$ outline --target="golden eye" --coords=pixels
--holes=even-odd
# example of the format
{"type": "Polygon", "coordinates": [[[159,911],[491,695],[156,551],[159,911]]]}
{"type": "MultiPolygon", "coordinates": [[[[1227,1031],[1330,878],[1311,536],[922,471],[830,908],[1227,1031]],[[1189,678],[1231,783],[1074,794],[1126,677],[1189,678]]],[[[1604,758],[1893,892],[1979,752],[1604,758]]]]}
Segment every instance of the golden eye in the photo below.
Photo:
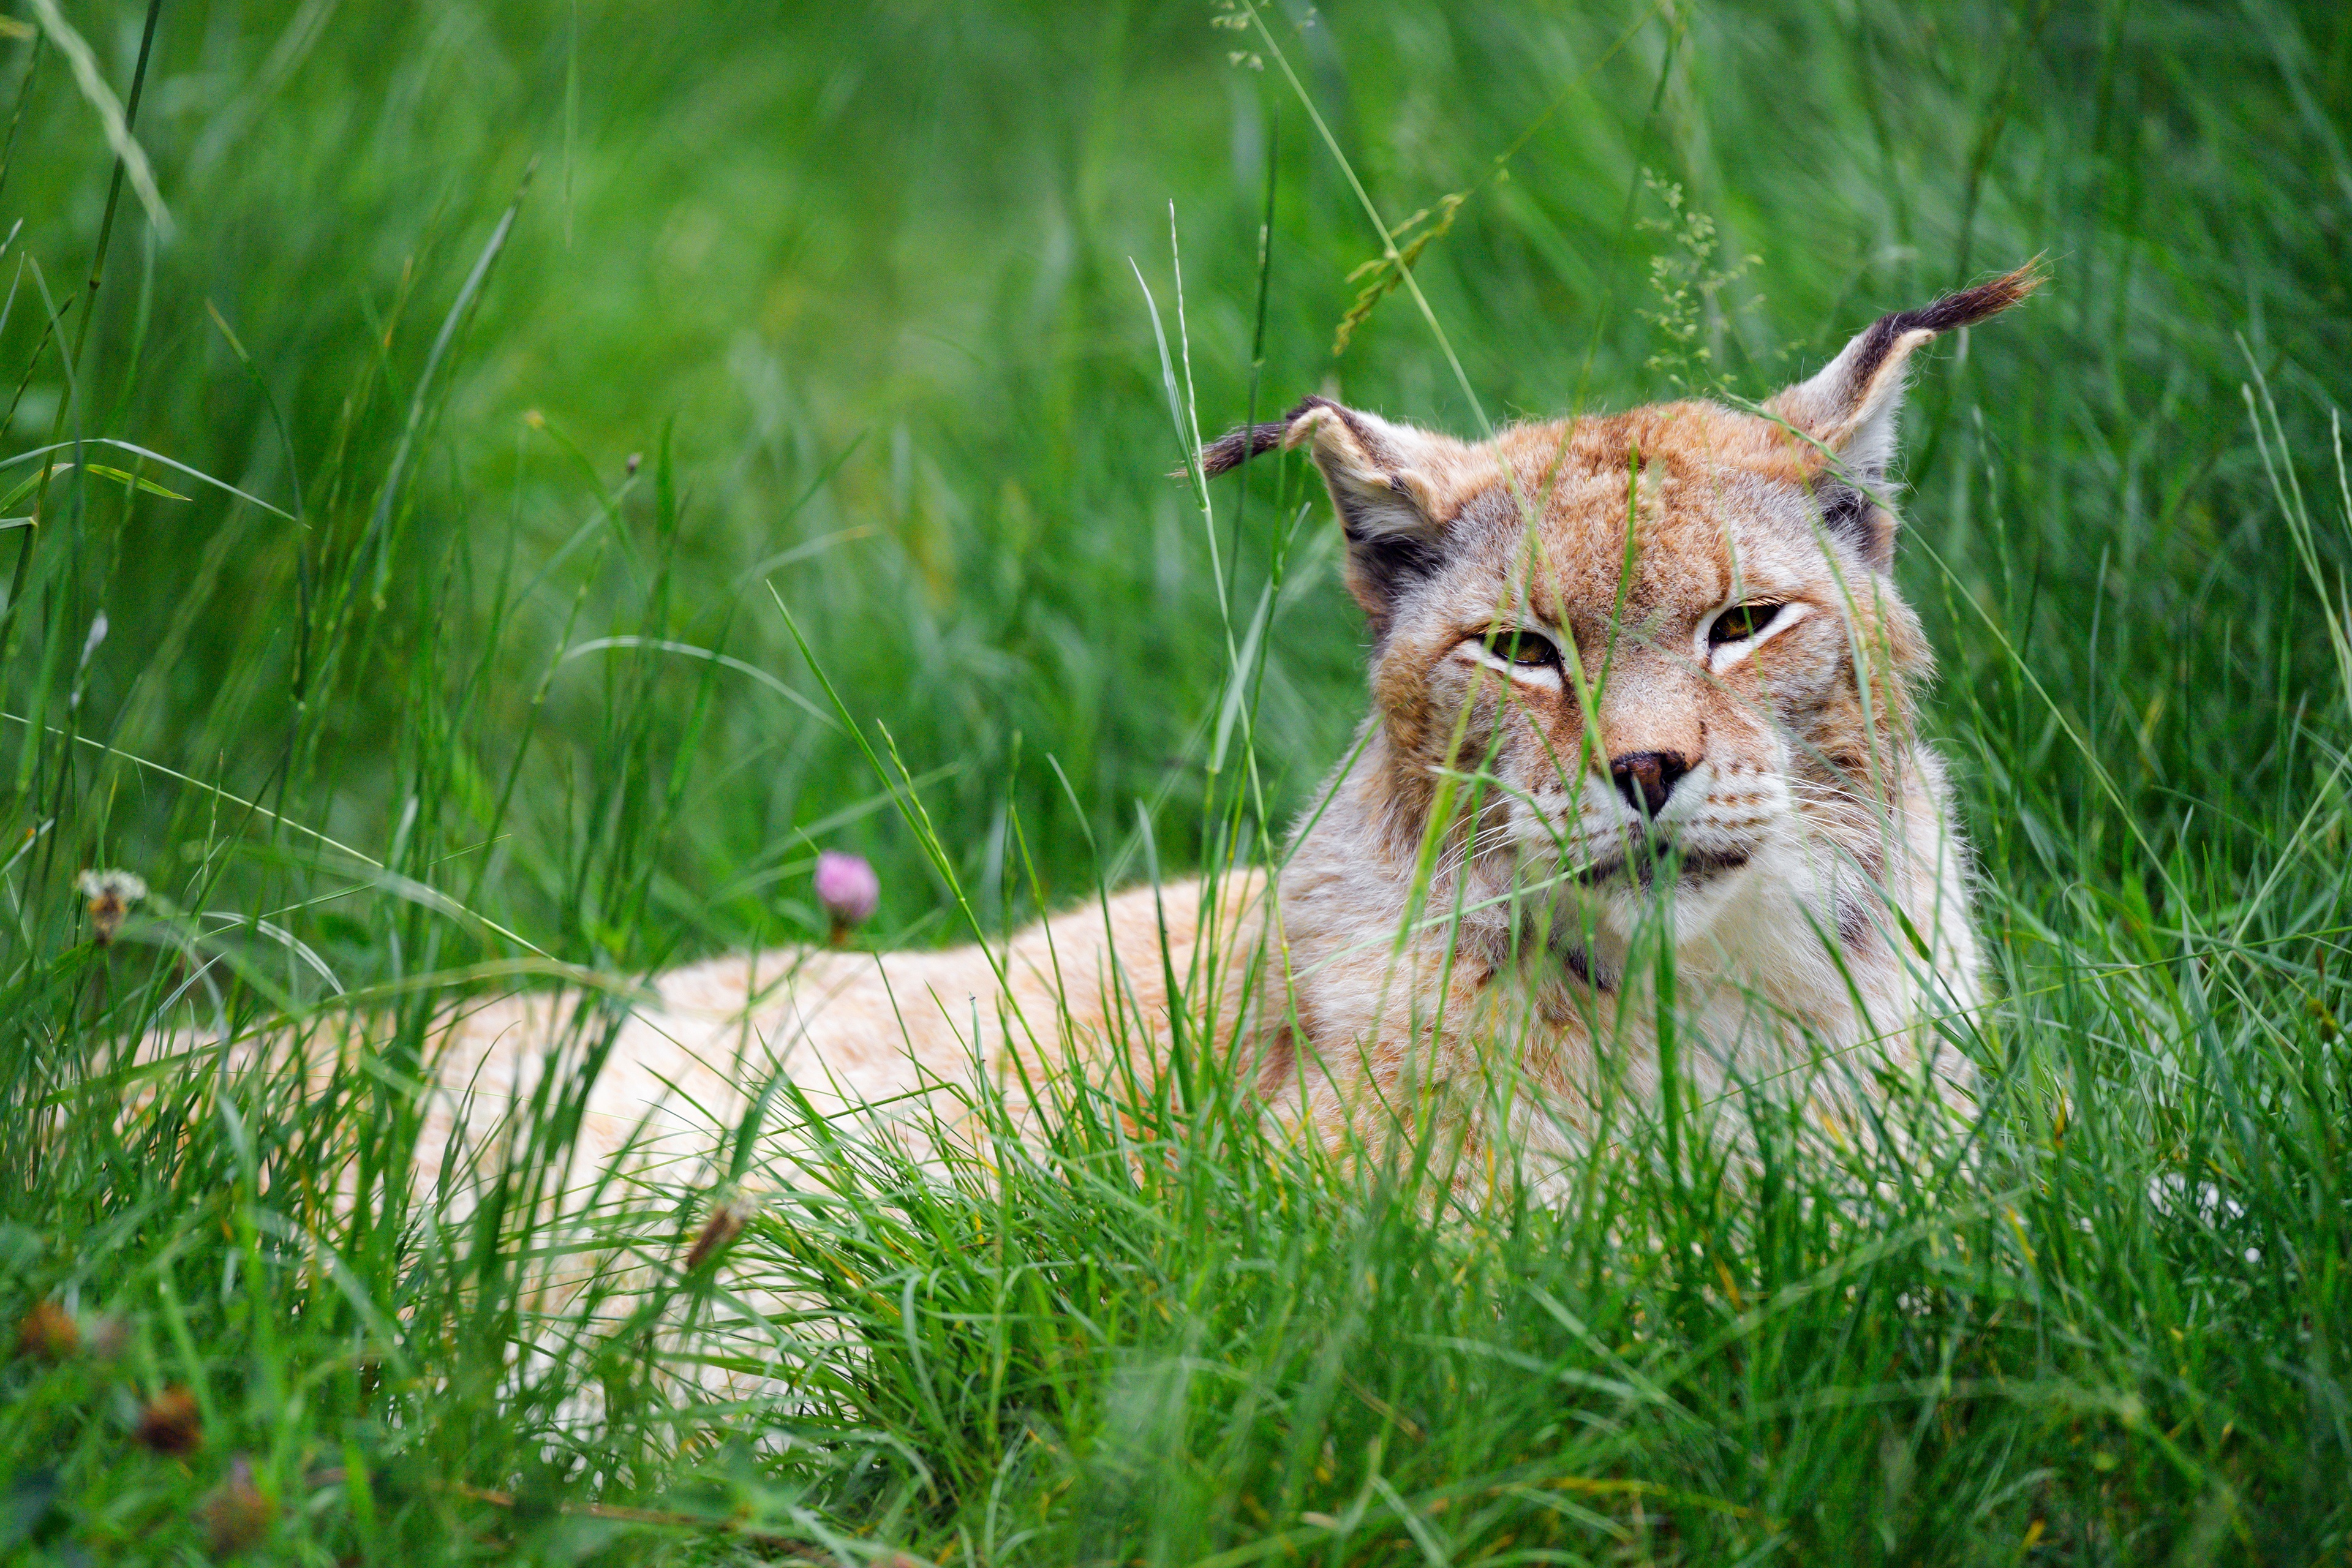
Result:
{"type": "Polygon", "coordinates": [[[1516,627],[1498,627],[1489,633],[1485,640],[1486,648],[1496,658],[1520,667],[1530,668],[1559,665],[1560,658],[1559,649],[1550,639],[1538,633],[1516,627]]]}
{"type": "Polygon", "coordinates": [[[1755,602],[1732,606],[1719,614],[1707,633],[1710,645],[1718,647],[1752,638],[1768,626],[1784,606],[1780,603],[1755,602]]]}

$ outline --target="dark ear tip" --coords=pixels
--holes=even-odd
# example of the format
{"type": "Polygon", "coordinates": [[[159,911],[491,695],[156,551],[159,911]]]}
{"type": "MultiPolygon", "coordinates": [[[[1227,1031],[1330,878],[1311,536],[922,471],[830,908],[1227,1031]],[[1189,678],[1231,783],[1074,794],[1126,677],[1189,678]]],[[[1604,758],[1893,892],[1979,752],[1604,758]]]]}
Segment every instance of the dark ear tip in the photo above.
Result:
{"type": "Polygon", "coordinates": [[[1898,340],[1916,331],[1940,334],[1978,322],[2010,309],[2033,293],[2048,279],[2041,255],[2009,273],[1942,298],[1924,307],[1883,316],[1854,342],[1858,353],[1850,370],[1857,386],[1865,384],[1898,340]]]}
{"type": "Polygon", "coordinates": [[[2014,288],[2014,300],[2021,300],[2033,293],[2051,279],[2052,272],[2048,260],[2048,252],[2038,253],[1996,282],[2014,288]]]}
{"type": "MultiPolygon", "coordinates": [[[[1279,445],[1290,423],[1286,420],[1236,427],[1201,449],[1201,466],[1207,476],[1215,477],[1240,466],[1248,459],[1279,445]]],[[[1179,470],[1174,477],[1187,477],[1184,470],[1179,470]]]]}
{"type": "Polygon", "coordinates": [[[1913,320],[1909,324],[1940,332],[1969,325],[2006,310],[2026,300],[2048,281],[2044,255],[2038,255],[2009,273],[1941,299],[1921,310],[1907,313],[1913,320]]]}
{"type": "Polygon", "coordinates": [[[2037,292],[2049,279],[2045,253],[2038,254],[2010,272],[1967,291],[1980,296],[1988,316],[2012,307],[2037,292]]]}

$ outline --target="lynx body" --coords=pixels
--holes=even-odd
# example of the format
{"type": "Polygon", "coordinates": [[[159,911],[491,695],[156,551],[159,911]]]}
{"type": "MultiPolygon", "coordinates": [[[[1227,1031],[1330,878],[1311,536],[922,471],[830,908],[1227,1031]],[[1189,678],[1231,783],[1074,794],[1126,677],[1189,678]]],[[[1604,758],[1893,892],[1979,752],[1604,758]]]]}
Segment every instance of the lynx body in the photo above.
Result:
{"type": "MultiPolygon", "coordinates": [[[[1234,432],[1200,455],[1211,476],[1275,447],[1307,448],[1328,482],[1347,542],[1347,584],[1369,618],[1371,707],[1353,756],[1328,782],[1277,874],[1134,890],[1033,928],[997,950],[884,955],[791,952],[718,960],[670,973],[621,1029],[591,1097],[590,1146],[695,1151],[780,1074],[828,1107],[954,1110],[977,1072],[1029,1114],[1034,1089],[1074,1064],[1154,1079],[1178,1035],[1234,1055],[1273,1115],[1334,1149],[1444,1127],[1461,1152],[1539,1156],[1573,1148],[1609,1101],[1641,1103],[1659,1088],[1661,991],[1671,986],[1676,1079],[1701,1106],[1763,1082],[1794,1082],[1832,1126],[1902,1080],[1949,1098],[1966,1089],[1966,1062],[1930,1026],[1978,999],[1968,868],[1939,761],[1914,731],[1913,692],[1931,667],[1917,619],[1895,589],[1886,478],[1908,358],[1934,336],[2011,306],[2036,285],[2030,268],[1871,326],[1819,374],[1752,413],[1693,400],[1453,439],[1310,397],[1282,421],[1234,432]]],[[[561,1000],[495,1002],[450,1028],[440,1060],[449,1130],[530,1087],[561,1000]]]]}

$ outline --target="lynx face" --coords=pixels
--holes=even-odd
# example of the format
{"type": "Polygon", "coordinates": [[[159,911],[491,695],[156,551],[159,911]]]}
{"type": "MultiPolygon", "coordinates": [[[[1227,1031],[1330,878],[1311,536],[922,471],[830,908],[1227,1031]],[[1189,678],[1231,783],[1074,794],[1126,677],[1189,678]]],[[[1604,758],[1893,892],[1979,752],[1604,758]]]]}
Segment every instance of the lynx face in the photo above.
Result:
{"type": "Polygon", "coordinates": [[[1348,582],[1370,620],[1379,778],[1392,852],[1409,857],[1442,799],[1465,816],[1441,826],[1444,868],[1513,889],[1516,906],[1566,910],[1595,957],[1663,905],[1684,939],[1703,932],[1761,879],[1795,896],[1778,907],[1857,942],[1872,922],[1869,892],[1906,841],[1902,813],[1941,789],[1910,737],[1909,688],[1930,666],[1921,630],[1890,579],[1895,520],[1882,503],[1907,359],[1933,335],[2012,305],[2038,282],[2030,268],[1870,327],[1825,369],[1753,414],[1698,401],[1508,429],[1470,444],[1310,398],[1282,422],[1229,435],[1204,456],[1213,472],[1276,444],[1309,446],[1328,483],[1349,545],[1348,582]]]}
{"type": "Polygon", "coordinates": [[[1496,470],[1450,510],[1442,556],[1387,596],[1371,674],[1390,752],[1404,775],[1485,774],[1489,803],[1461,829],[1456,858],[1510,872],[1522,889],[1549,889],[1623,936],[1667,881],[1677,922],[1689,931],[1708,922],[1748,877],[1821,881],[1824,855],[1870,871],[1880,859],[1886,795],[1905,682],[1926,665],[1916,625],[1871,560],[1867,538],[1826,528],[1819,479],[1789,463],[1784,433],[1759,417],[1685,403],[1567,426],[1513,432],[1485,449],[1496,470]],[[1874,671],[1875,704],[1864,704],[1863,670],[1874,671]]]}

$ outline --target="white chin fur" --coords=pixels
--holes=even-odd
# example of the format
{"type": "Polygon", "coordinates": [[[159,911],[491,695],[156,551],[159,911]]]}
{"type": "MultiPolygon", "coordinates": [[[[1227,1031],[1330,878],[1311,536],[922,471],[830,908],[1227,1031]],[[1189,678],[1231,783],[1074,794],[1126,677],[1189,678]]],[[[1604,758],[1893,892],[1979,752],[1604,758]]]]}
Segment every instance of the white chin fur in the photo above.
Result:
{"type": "Polygon", "coordinates": [[[1741,904],[1748,882],[1760,869],[1753,858],[1745,864],[1696,876],[1685,876],[1669,889],[1639,886],[1628,879],[1613,879],[1600,890],[1601,931],[1621,944],[1629,945],[1663,916],[1672,920],[1675,946],[1680,947],[1711,934],[1726,914],[1741,904]]]}
{"type": "MultiPolygon", "coordinates": [[[[1601,940],[1603,964],[1613,964],[1663,914],[1671,919],[1677,947],[1708,939],[1727,948],[1748,949],[1764,934],[1734,928],[1786,918],[1792,904],[1811,908],[1820,902],[1821,878],[1790,829],[1786,780],[1768,768],[1719,771],[1705,763],[1679,784],[1658,822],[1694,860],[1746,856],[1743,864],[1695,866],[1668,889],[1647,886],[1622,868],[1598,883],[1562,881],[1555,896],[1565,905],[1580,906],[1601,940]]],[[[1561,868],[1618,860],[1643,825],[1610,784],[1595,775],[1587,777],[1572,807],[1557,788],[1515,805],[1508,833],[1524,868],[1537,879],[1556,876],[1561,868]]]]}

